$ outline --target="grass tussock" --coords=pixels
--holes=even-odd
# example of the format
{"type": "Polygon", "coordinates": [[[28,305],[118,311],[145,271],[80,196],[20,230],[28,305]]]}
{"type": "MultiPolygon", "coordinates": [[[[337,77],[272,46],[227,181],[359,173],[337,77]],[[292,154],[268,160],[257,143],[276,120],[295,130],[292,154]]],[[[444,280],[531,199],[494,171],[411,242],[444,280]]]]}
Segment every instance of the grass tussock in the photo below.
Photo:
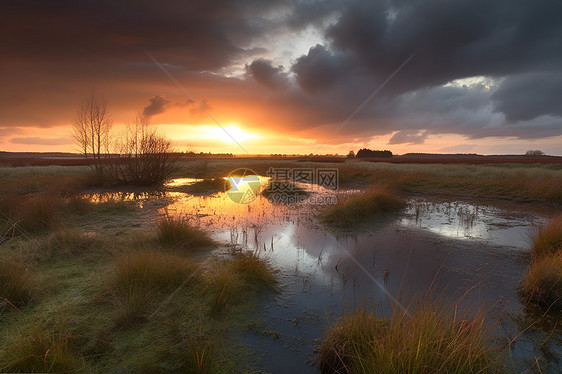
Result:
{"type": "Polygon", "coordinates": [[[184,249],[195,250],[204,247],[212,246],[214,242],[207,233],[192,225],[187,217],[174,217],[166,214],[158,223],[158,238],[159,242],[165,245],[170,245],[184,249]]]}
{"type": "Polygon", "coordinates": [[[44,259],[50,259],[57,258],[59,259],[63,256],[86,256],[84,257],[94,256],[100,252],[105,247],[105,243],[93,233],[83,233],[77,230],[66,228],[53,232],[44,240],[39,249],[38,257],[44,259]]]}
{"type": "Polygon", "coordinates": [[[557,305],[562,306],[562,254],[557,254],[536,260],[532,263],[524,280],[521,286],[524,293],[533,301],[545,306],[557,305]]]}
{"type": "Polygon", "coordinates": [[[76,194],[84,184],[81,175],[71,176],[43,175],[45,174],[29,175],[25,174],[21,175],[7,175],[0,188],[0,235],[5,239],[21,235],[36,234],[42,234],[61,227],[67,217],[68,213],[73,214],[84,210],[84,204],[77,201],[76,194]]]}
{"type": "Polygon", "coordinates": [[[230,265],[233,273],[238,274],[248,283],[258,287],[269,288],[267,289],[275,290],[277,282],[274,271],[266,258],[260,256],[255,252],[240,252],[235,255],[230,265]]]}
{"type": "Polygon", "coordinates": [[[264,189],[261,193],[264,197],[268,198],[270,202],[277,203],[282,203],[289,204],[293,202],[297,202],[302,201],[308,197],[309,193],[304,189],[294,183],[286,181],[276,181],[274,180],[269,183],[268,187],[264,189]]]}
{"type": "Polygon", "coordinates": [[[37,284],[33,275],[23,264],[16,263],[0,260],[0,300],[13,307],[20,307],[29,303],[37,294],[37,284]]]}
{"type": "Polygon", "coordinates": [[[62,333],[54,333],[35,327],[29,333],[21,335],[14,339],[11,344],[7,345],[2,355],[3,363],[0,367],[2,372],[29,373],[50,373],[73,372],[77,371],[80,367],[80,362],[72,354],[69,347],[69,335],[62,333]]]}
{"type": "Polygon", "coordinates": [[[382,213],[388,213],[404,207],[404,202],[397,194],[386,187],[381,186],[377,186],[359,194],[339,200],[338,203],[330,207],[320,215],[323,222],[329,225],[343,227],[349,227],[353,225],[360,224],[382,213]]]}
{"type": "Polygon", "coordinates": [[[541,305],[548,307],[552,305],[562,306],[562,214],[554,219],[546,226],[539,228],[534,238],[531,253],[531,263],[528,271],[520,286],[521,289],[528,299],[541,305]]]}
{"type": "Polygon", "coordinates": [[[184,188],[185,192],[192,194],[212,194],[218,192],[225,191],[226,181],[222,178],[208,178],[194,183],[189,185],[184,188]]]}
{"type": "Polygon", "coordinates": [[[253,252],[236,252],[231,259],[219,261],[208,273],[206,279],[206,289],[211,295],[211,302],[210,311],[214,314],[227,310],[231,307],[240,303],[247,299],[248,296],[265,289],[276,290],[277,282],[274,271],[268,261],[268,260],[253,252]]]}
{"type": "Polygon", "coordinates": [[[144,318],[157,301],[190,278],[195,271],[195,267],[190,260],[170,254],[148,251],[127,254],[117,259],[115,269],[110,277],[107,288],[114,295],[114,300],[120,310],[121,314],[118,319],[118,325],[128,325],[144,318]]]}
{"type": "Polygon", "coordinates": [[[32,234],[43,233],[61,226],[63,202],[60,198],[49,196],[44,194],[26,198],[23,202],[18,205],[15,215],[15,220],[19,229],[23,230],[23,232],[32,234]]]}
{"type": "Polygon", "coordinates": [[[562,215],[555,218],[546,226],[539,228],[533,240],[533,246],[531,251],[533,259],[539,259],[562,252],[562,215]]]}
{"type": "Polygon", "coordinates": [[[472,318],[459,317],[454,310],[426,306],[414,313],[411,318],[397,311],[388,319],[380,319],[364,310],[359,310],[342,318],[337,324],[330,328],[321,346],[318,359],[322,373],[465,373],[502,373],[501,364],[487,346],[489,333],[484,326],[484,315],[480,314],[472,318]]]}

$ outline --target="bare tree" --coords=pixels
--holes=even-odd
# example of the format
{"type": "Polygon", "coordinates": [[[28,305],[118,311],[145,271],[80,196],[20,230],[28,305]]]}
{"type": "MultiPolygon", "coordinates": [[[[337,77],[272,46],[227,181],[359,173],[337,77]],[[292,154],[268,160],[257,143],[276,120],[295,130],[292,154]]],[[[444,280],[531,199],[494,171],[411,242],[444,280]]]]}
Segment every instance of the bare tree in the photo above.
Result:
{"type": "Polygon", "coordinates": [[[139,113],[132,124],[128,125],[116,147],[119,154],[119,160],[113,164],[113,175],[118,182],[126,184],[141,185],[149,185],[163,183],[173,172],[177,170],[177,160],[170,140],[159,134],[155,128],[149,126],[147,118],[139,113]]]}
{"type": "Polygon", "coordinates": [[[88,97],[84,99],[76,113],[73,124],[73,131],[74,139],[82,152],[86,158],[90,157],[94,159],[91,166],[97,178],[101,181],[103,177],[103,159],[102,161],[103,152],[109,153],[109,137],[112,124],[110,113],[108,109],[107,100],[103,97],[98,97],[93,89],[88,97]]]}

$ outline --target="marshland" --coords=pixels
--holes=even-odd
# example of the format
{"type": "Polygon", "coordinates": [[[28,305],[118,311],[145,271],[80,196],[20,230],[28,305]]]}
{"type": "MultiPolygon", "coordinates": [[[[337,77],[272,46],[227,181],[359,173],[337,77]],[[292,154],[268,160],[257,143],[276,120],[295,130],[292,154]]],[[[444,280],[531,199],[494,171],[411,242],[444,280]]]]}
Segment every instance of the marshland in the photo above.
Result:
{"type": "Polygon", "coordinates": [[[561,164],[390,164],[352,160],[336,163],[233,158],[229,160],[200,159],[184,160],[163,185],[142,187],[94,186],[88,166],[1,167],[0,322],[0,372],[194,372],[203,373],[260,372],[338,373],[515,372],[557,372],[561,370],[562,338],[561,316],[562,174],[561,164]],[[338,189],[302,182],[285,185],[298,199],[275,200],[271,195],[271,169],[337,169],[338,189]],[[253,200],[241,203],[232,195],[234,189],[251,191],[253,200]],[[245,175],[231,173],[236,170],[247,170],[245,175]]]}

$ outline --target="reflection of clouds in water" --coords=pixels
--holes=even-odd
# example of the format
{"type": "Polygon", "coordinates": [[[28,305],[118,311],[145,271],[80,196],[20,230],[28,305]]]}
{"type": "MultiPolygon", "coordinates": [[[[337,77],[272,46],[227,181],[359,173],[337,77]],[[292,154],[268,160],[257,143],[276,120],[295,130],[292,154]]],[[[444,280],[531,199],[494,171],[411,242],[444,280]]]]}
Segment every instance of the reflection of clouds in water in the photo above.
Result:
{"type": "Polygon", "coordinates": [[[539,216],[529,213],[516,216],[498,208],[477,205],[461,202],[435,202],[420,200],[413,200],[409,203],[404,215],[400,220],[400,224],[407,227],[418,227],[448,238],[483,241],[492,246],[511,247],[519,249],[529,249],[529,236],[532,225],[544,223],[544,219],[539,216]]]}

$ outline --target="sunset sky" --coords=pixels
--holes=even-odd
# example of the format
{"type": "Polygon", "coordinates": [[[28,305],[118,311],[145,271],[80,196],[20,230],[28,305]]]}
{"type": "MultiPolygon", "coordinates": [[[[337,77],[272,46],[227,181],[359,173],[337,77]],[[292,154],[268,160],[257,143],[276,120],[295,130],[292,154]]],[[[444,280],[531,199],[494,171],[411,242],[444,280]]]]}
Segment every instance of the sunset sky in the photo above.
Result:
{"type": "Polygon", "coordinates": [[[388,149],[397,154],[409,152],[503,154],[522,154],[534,148],[556,156],[562,153],[562,0],[493,0],[350,0],[138,1],[93,0],[79,1],[5,1],[0,6],[0,151],[77,151],[72,143],[71,124],[78,106],[91,90],[106,97],[116,128],[132,121],[140,111],[173,141],[178,150],[244,153],[345,153],[361,148],[388,149]],[[344,126],[340,126],[409,57],[407,64],[344,126]],[[197,100],[192,100],[151,60],[150,55],[160,62],[197,100]],[[243,146],[243,150],[208,116],[203,107],[243,146]]]}

